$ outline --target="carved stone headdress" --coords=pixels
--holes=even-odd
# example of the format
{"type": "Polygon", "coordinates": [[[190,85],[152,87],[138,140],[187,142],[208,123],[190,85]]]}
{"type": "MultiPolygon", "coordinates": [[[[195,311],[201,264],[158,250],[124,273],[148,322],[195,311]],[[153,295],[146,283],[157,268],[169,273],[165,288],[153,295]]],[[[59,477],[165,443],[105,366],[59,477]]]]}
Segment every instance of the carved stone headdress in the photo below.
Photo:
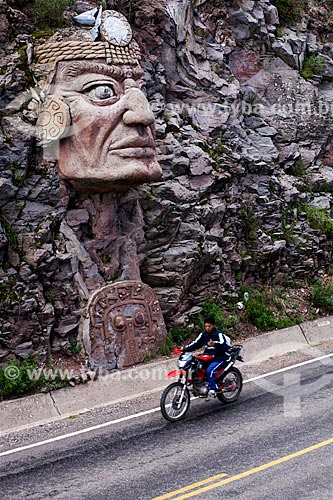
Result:
{"type": "Polygon", "coordinates": [[[112,10],[101,12],[101,8],[94,27],[90,32],[82,29],[75,32],[73,36],[66,40],[56,41],[44,44],[35,48],[35,54],[37,63],[42,64],[70,60],[95,59],[104,58],[108,64],[120,65],[121,64],[138,65],[141,58],[140,50],[138,45],[132,37],[132,30],[126,18],[118,12],[112,10]]]}

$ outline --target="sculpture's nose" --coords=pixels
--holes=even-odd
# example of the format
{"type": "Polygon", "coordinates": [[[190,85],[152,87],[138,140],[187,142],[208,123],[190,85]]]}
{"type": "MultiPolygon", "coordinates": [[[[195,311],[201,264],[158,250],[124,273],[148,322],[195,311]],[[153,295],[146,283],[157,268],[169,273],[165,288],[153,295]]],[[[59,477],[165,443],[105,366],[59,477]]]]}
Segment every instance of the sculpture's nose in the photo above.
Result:
{"type": "Polygon", "coordinates": [[[148,126],[152,124],[155,119],[154,115],[151,110],[148,102],[145,96],[141,90],[133,85],[131,80],[127,80],[125,83],[125,104],[126,110],[123,116],[123,120],[126,125],[141,125],[148,126]]]}

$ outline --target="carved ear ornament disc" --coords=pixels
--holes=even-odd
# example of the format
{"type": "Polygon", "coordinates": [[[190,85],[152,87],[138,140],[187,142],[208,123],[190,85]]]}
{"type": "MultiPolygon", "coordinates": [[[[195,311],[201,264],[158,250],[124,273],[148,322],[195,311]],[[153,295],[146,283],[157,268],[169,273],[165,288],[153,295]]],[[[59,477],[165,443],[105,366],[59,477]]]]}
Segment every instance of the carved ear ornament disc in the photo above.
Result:
{"type": "Polygon", "coordinates": [[[49,96],[40,104],[36,126],[36,134],[38,142],[42,145],[46,145],[53,141],[60,139],[70,125],[71,121],[69,108],[67,104],[61,100],[52,96],[49,96]]]}

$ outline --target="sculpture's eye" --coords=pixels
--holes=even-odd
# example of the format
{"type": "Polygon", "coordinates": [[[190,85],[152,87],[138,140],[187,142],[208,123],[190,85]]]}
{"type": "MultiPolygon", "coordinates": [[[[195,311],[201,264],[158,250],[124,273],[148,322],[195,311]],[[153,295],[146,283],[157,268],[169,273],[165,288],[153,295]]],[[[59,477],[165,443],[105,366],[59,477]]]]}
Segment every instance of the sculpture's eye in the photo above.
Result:
{"type": "Polygon", "coordinates": [[[92,86],[87,89],[86,89],[84,93],[91,99],[97,101],[104,101],[109,99],[115,96],[114,87],[110,84],[97,84],[93,86],[92,86]]]}
{"type": "Polygon", "coordinates": [[[114,328],[119,331],[121,331],[125,330],[126,326],[126,320],[125,316],[121,313],[117,313],[117,314],[113,316],[111,320],[114,328]]]}
{"type": "Polygon", "coordinates": [[[143,311],[141,310],[136,310],[134,313],[134,321],[137,326],[144,326],[145,324],[145,316],[143,311]]]}

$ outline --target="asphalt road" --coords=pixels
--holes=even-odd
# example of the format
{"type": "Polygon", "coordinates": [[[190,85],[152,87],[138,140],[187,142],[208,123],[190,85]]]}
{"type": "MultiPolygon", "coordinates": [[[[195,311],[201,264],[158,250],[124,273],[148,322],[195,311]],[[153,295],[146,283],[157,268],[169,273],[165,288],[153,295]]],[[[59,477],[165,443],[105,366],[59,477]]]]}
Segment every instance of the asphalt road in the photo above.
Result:
{"type": "MultiPolygon", "coordinates": [[[[239,401],[225,407],[215,400],[207,403],[203,400],[193,401],[186,419],[176,424],[167,423],[157,412],[61,441],[0,457],[0,496],[2,500],[25,499],[67,499],[114,500],[179,499],[192,498],[205,500],[215,499],[266,500],[333,500],[333,421],[332,417],[333,387],[333,357],[324,363],[318,362],[250,383],[245,384],[239,401]]],[[[152,405],[157,403],[155,395],[152,405]]]]}

